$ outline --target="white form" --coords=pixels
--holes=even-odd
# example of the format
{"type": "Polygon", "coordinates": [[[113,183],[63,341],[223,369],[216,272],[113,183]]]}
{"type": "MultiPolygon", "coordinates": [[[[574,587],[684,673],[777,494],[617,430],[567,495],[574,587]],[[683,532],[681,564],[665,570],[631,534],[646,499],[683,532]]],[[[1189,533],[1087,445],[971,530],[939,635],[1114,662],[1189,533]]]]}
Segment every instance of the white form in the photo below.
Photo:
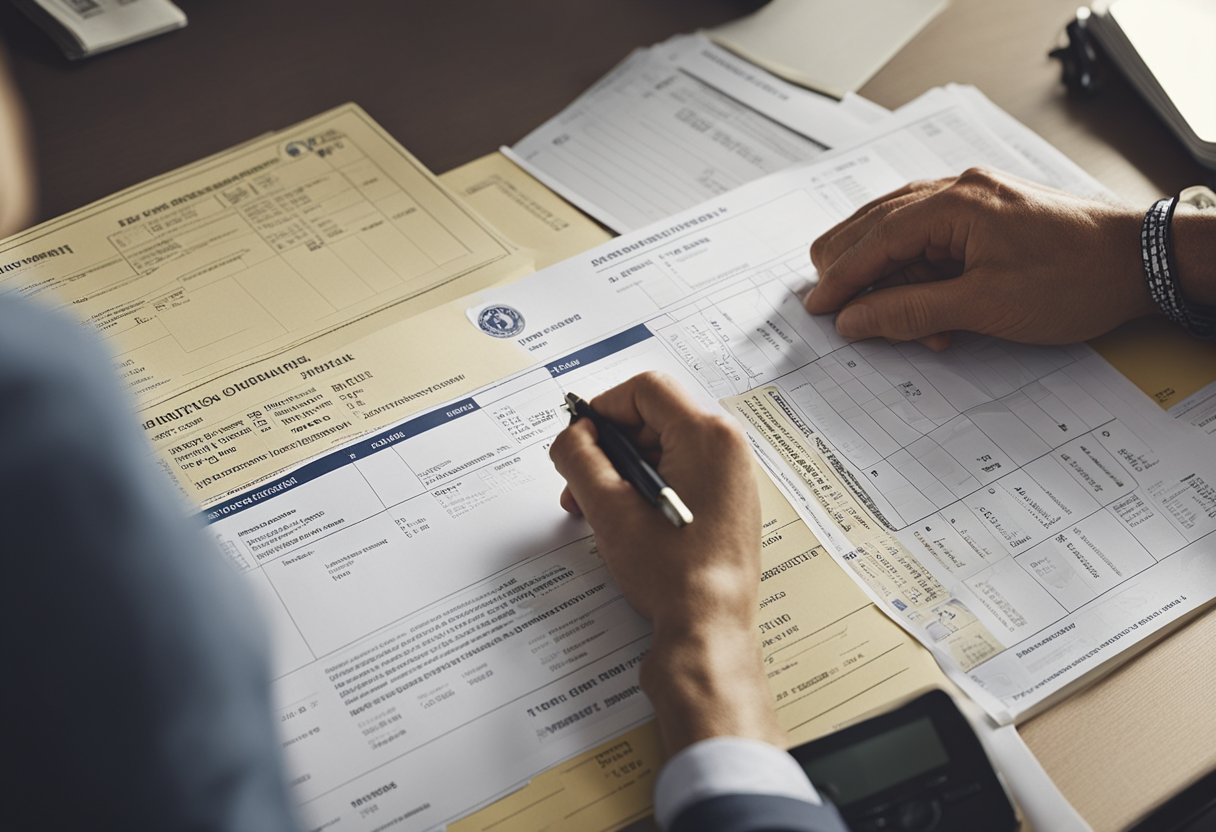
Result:
{"type": "Polygon", "coordinates": [[[680,367],[649,332],[640,326],[327,454],[268,484],[214,506],[206,513],[223,548],[248,577],[270,618],[275,647],[275,689],[293,790],[310,828],[373,828],[401,819],[403,829],[430,829],[521,783],[533,774],[646,718],[651,712],[637,685],[637,666],[648,646],[649,630],[608,580],[584,524],[565,515],[556,500],[562,486],[546,453],[552,438],[568,421],[558,407],[569,386],[586,396],[623,380],[644,366],[680,367]]]}
{"type": "Polygon", "coordinates": [[[169,0],[19,0],[16,4],[47,31],[69,58],[77,59],[91,56],[186,26],[187,16],[169,0]]]}
{"type": "Polygon", "coordinates": [[[781,80],[698,36],[682,36],[633,54],[564,110],[504,153],[583,210],[618,232],[639,228],[764,175],[815,158],[830,148],[846,146],[865,136],[871,116],[859,118],[855,101],[846,106],[781,80]]]}
{"type": "Polygon", "coordinates": [[[1211,383],[1170,408],[1170,413],[1177,418],[1185,421],[1210,436],[1216,436],[1216,383],[1211,383]]]}
{"type": "Polygon", "coordinates": [[[1216,461],[1194,427],[1167,416],[1087,348],[1028,348],[978,338],[940,355],[911,346],[842,342],[828,320],[806,317],[798,297],[811,276],[805,250],[813,237],[852,208],[914,176],[941,176],[953,166],[988,161],[1000,141],[975,124],[960,133],[955,105],[828,161],[774,176],[515,283],[476,295],[469,320],[495,323],[484,348],[521,350],[535,362],[530,369],[312,461],[208,509],[208,518],[225,551],[246,573],[273,625],[279,705],[294,792],[312,829],[429,829],[505,793],[559,760],[608,738],[650,714],[636,678],[649,633],[608,580],[583,522],[565,517],[555,502],[561,483],[547,460],[547,444],[562,424],[557,408],[567,388],[588,396],[644,369],[666,370],[705,401],[721,400],[749,422],[756,448],[781,487],[870,596],[923,643],[989,712],[1006,721],[1216,595],[1216,461]]]}
{"type": "MultiPolygon", "coordinates": [[[[581,279],[566,271],[561,278],[590,297],[598,286],[630,299],[628,323],[644,320],[707,391],[747,424],[771,472],[823,541],[885,610],[930,648],[958,682],[1000,722],[1025,716],[1085,674],[1216,596],[1216,449],[1197,426],[1167,414],[1088,347],[1035,348],[975,337],[940,355],[913,345],[842,341],[828,321],[808,318],[798,299],[813,277],[805,252],[813,237],[860,204],[912,178],[940,176],[982,163],[1043,181],[1076,181],[1089,194],[1103,191],[1048,146],[976,112],[956,93],[932,96],[893,115],[897,130],[799,169],[769,177],[589,255],[581,279]],[[1020,141],[1013,148],[985,125],[990,120],[1020,141]]],[[[529,319],[555,301],[538,297],[550,271],[484,298],[516,306],[529,319]]],[[[596,312],[614,307],[601,297],[596,312]]]]}

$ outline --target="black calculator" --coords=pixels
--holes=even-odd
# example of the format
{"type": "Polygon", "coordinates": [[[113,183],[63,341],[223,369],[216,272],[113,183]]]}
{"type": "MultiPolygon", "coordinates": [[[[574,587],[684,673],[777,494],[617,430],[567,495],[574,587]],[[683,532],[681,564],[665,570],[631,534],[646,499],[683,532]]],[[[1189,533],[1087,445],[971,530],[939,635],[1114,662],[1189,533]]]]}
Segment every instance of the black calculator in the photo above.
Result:
{"type": "Polygon", "coordinates": [[[832,800],[853,832],[1015,832],[1021,823],[971,726],[946,693],[934,689],[899,708],[790,750],[821,794],[832,800]]]}

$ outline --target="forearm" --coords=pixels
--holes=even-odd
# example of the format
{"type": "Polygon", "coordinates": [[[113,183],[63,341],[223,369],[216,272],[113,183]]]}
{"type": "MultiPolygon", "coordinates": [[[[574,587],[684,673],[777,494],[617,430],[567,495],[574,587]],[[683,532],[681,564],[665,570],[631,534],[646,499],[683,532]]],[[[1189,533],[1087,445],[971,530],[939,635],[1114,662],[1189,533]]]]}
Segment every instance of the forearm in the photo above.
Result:
{"type": "Polygon", "coordinates": [[[706,615],[693,628],[657,626],[652,649],[642,667],[642,683],[654,706],[662,742],[670,757],[656,784],[655,816],[661,828],[676,832],[719,830],[723,832],[755,832],[760,829],[785,832],[844,832],[845,826],[834,806],[824,803],[796,761],[783,751],[789,740],[777,722],[756,633],[753,615],[706,615]]]}
{"type": "Polygon", "coordinates": [[[734,621],[708,623],[690,628],[657,628],[652,648],[641,669],[641,683],[653,705],[665,749],[671,755],[700,740],[718,736],[731,736],[757,739],[784,748],[787,742],[785,733],[777,723],[759,646],[752,627],[734,621]]]}

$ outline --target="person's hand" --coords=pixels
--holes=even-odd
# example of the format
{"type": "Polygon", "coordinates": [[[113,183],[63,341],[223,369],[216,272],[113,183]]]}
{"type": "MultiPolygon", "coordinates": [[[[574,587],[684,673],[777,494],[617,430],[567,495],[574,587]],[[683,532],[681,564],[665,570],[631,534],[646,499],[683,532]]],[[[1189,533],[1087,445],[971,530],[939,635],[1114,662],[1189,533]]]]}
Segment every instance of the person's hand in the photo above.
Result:
{"type": "Polygon", "coordinates": [[[1157,312],[1142,277],[1140,227],[1143,212],[1086,199],[1001,174],[974,168],[955,178],[912,183],[868,204],[813,242],[810,256],[819,273],[819,283],[805,298],[806,309],[815,315],[838,311],[836,326],[841,335],[851,338],[882,337],[900,341],[919,340],[936,350],[948,346],[950,331],[972,331],[1027,343],[1056,344],[1076,342],[1102,334],[1128,320],[1157,312]]]}
{"type": "Polygon", "coordinates": [[[593,399],[592,407],[627,431],[693,513],[694,523],[677,529],[620,476],[597,444],[595,429],[588,419],[579,419],[556,438],[549,453],[568,486],[560,497],[564,509],[584,515],[595,532],[599,553],[627,600],[654,625],[652,648],[642,666],[642,684],[654,705],[665,744],[671,753],[697,740],[720,735],[744,736],[782,744],[785,734],[777,727],[761,659],[756,628],[760,567],[760,516],[754,459],[740,429],[723,416],[703,412],[672,381],[654,373],[635,377],[593,399]]]}

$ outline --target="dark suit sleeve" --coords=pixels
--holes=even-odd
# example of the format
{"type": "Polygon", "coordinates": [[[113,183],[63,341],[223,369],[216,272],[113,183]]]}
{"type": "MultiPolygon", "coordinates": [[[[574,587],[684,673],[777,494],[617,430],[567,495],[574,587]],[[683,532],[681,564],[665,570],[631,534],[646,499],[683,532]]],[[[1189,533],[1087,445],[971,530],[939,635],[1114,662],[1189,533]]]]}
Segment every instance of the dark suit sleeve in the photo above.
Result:
{"type": "Polygon", "coordinates": [[[0,554],[4,574],[0,598],[4,675],[0,724],[6,761],[0,805],[5,829],[172,830],[261,830],[279,832],[295,828],[282,774],[271,709],[262,629],[234,569],[212,548],[168,477],[159,470],[114,376],[106,351],[84,328],[10,295],[0,298],[0,554]]]}
{"type": "Polygon", "coordinates": [[[836,809],[819,794],[799,764],[781,748],[754,738],[719,736],[701,740],[680,750],[665,764],[656,781],[655,794],[655,820],[669,832],[843,832],[847,829],[836,809]]]}

